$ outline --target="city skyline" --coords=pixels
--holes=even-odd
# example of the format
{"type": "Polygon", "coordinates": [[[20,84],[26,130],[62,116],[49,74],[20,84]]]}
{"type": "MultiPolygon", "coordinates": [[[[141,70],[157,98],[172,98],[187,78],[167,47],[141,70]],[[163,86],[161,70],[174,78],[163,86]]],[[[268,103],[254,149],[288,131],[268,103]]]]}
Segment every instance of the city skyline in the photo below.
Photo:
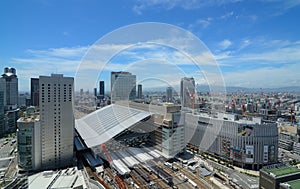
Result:
{"type": "MultiPolygon", "coordinates": [[[[43,1],[39,2],[33,1],[15,3],[3,0],[1,7],[1,17],[0,22],[4,29],[0,31],[2,41],[0,51],[2,68],[9,66],[16,68],[19,79],[19,91],[29,91],[30,78],[57,73],[61,73],[67,76],[74,77],[78,66],[88,49],[99,39],[110,32],[127,25],[142,22],[160,22],[174,25],[191,32],[201,40],[211,52],[216,59],[223,74],[226,86],[258,88],[271,88],[291,86],[298,86],[300,79],[297,70],[299,70],[299,41],[297,19],[299,12],[299,2],[295,1],[193,1],[188,3],[183,1],[123,1],[117,6],[110,2],[100,2],[92,1],[88,3],[78,2],[71,4],[67,2],[43,1]],[[66,15],[65,8],[71,10],[66,15]]],[[[125,71],[126,65],[132,61],[149,59],[153,57],[174,61],[176,65],[183,66],[187,77],[195,77],[196,83],[204,85],[203,79],[193,72],[192,66],[174,52],[167,48],[162,55],[161,48],[148,47],[147,51],[139,49],[131,49],[115,57],[107,66],[99,79],[105,81],[109,90],[109,76],[111,71],[125,71]]],[[[109,44],[105,50],[109,51],[116,46],[109,44]]],[[[167,75],[172,75],[173,70],[164,69],[167,75]]],[[[93,82],[90,90],[97,86],[97,81],[93,82]]],[[[134,73],[138,77],[144,73],[134,73]]],[[[152,66],[158,62],[147,64],[152,66]]],[[[143,88],[147,89],[147,85],[143,84],[143,88]]],[[[180,81],[175,82],[178,87],[180,81]]]]}

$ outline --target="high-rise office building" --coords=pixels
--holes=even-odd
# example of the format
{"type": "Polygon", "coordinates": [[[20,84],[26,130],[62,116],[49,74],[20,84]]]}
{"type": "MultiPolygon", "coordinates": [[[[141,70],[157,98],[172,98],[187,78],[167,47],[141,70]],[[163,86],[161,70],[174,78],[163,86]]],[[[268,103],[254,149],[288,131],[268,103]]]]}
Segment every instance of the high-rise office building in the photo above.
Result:
{"type": "Polygon", "coordinates": [[[193,108],[195,101],[195,83],[194,78],[189,78],[185,77],[181,79],[180,90],[180,95],[181,103],[182,107],[186,107],[193,108]]]}
{"type": "Polygon", "coordinates": [[[120,100],[134,100],[136,97],[136,75],[132,75],[131,73],[127,72],[111,72],[111,102],[114,102],[120,100]]]}
{"type": "Polygon", "coordinates": [[[19,117],[18,100],[18,79],[16,73],[16,68],[7,67],[5,68],[4,69],[4,73],[3,73],[1,78],[0,79],[0,91],[2,91],[3,95],[3,100],[4,112],[4,116],[2,120],[4,121],[3,134],[15,132],[17,127],[17,121],[19,117]]]}
{"type": "Polygon", "coordinates": [[[168,102],[172,102],[173,100],[173,96],[172,92],[173,94],[172,87],[167,87],[166,90],[166,101],[168,102]]]}
{"type": "Polygon", "coordinates": [[[4,96],[3,91],[0,91],[0,136],[1,138],[4,134],[5,132],[5,128],[4,113],[4,96]]]}
{"type": "Polygon", "coordinates": [[[39,106],[39,79],[37,78],[31,78],[31,103],[32,106],[39,106]]]}
{"type": "Polygon", "coordinates": [[[142,99],[142,85],[140,84],[138,84],[138,98],[137,96],[138,99],[142,99]]]}
{"type": "Polygon", "coordinates": [[[18,150],[19,155],[18,156],[18,166],[20,170],[26,171],[37,170],[41,168],[41,149],[40,124],[39,115],[35,114],[34,109],[35,108],[29,107],[24,114],[24,116],[20,118],[17,122],[18,126],[17,134],[18,150]]]}
{"type": "Polygon", "coordinates": [[[4,73],[3,73],[1,78],[0,79],[0,91],[3,91],[4,99],[4,104],[5,110],[9,110],[16,109],[16,108],[18,104],[18,79],[16,74],[16,70],[15,68],[7,67],[5,68],[4,69],[4,73]]]}
{"type": "Polygon", "coordinates": [[[41,163],[42,169],[46,169],[64,167],[72,164],[73,155],[74,139],[74,126],[73,103],[74,79],[71,77],[65,77],[61,74],[53,74],[50,76],[40,76],[39,79],[40,96],[39,97],[41,130],[41,153],[42,159],[41,163]]]}
{"type": "Polygon", "coordinates": [[[99,96],[102,98],[104,98],[105,92],[105,88],[104,81],[100,81],[99,84],[99,96]]]}
{"type": "Polygon", "coordinates": [[[94,88],[94,96],[97,97],[97,88],[94,88]]]}

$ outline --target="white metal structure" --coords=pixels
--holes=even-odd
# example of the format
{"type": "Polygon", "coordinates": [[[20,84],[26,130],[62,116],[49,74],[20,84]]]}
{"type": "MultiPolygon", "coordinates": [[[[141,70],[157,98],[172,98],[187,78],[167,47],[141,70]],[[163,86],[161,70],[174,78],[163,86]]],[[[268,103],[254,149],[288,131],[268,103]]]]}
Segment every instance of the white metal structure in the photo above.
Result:
{"type": "Polygon", "coordinates": [[[75,125],[76,130],[77,130],[81,137],[84,141],[88,148],[94,147],[106,142],[118,134],[151,115],[149,112],[139,110],[115,104],[110,104],[112,105],[107,106],[92,113],[80,119],[76,120],[75,125]]]}

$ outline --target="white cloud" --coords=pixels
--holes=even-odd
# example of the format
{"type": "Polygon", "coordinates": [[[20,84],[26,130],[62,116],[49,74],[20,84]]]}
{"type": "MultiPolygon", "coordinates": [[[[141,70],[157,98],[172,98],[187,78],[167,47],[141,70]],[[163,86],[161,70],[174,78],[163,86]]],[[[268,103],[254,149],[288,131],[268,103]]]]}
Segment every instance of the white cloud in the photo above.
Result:
{"type": "MultiPolygon", "coordinates": [[[[27,81],[32,77],[37,77],[40,75],[49,75],[52,73],[62,73],[80,78],[84,78],[84,82],[77,84],[78,86],[83,85],[83,86],[92,85],[88,88],[93,88],[95,78],[91,78],[102,72],[106,72],[122,70],[126,69],[126,65],[127,65],[136,61],[153,60],[158,61],[163,61],[168,64],[168,67],[173,67],[181,70],[180,66],[196,66],[192,59],[199,61],[204,68],[207,65],[216,65],[213,59],[213,56],[207,52],[200,52],[196,55],[190,55],[184,54],[175,49],[174,49],[160,45],[165,43],[162,39],[158,44],[144,44],[133,46],[129,44],[113,44],[95,45],[91,47],[87,46],[57,48],[53,48],[42,50],[34,50],[30,49],[26,51],[27,55],[24,57],[13,58],[12,61],[18,67],[22,67],[22,71],[19,75],[20,80],[27,81]],[[117,52],[121,50],[125,50],[114,56],[109,63],[107,61],[109,57],[105,55],[117,52]]],[[[169,69],[163,69],[165,76],[169,74],[174,76],[174,74],[167,71],[169,69]]],[[[156,70],[148,64],[147,74],[150,70],[156,70]]],[[[173,43],[176,44],[178,39],[174,39],[173,43]]],[[[142,75],[141,71],[136,73],[142,75]]],[[[160,66],[157,70],[162,70],[160,66]]],[[[151,75],[156,77],[154,73],[151,75]]]]}
{"type": "MultiPolygon", "coordinates": [[[[91,90],[94,86],[95,78],[90,78],[93,74],[97,76],[101,71],[107,73],[113,71],[130,70],[139,77],[156,77],[168,82],[173,85],[179,82],[179,78],[182,74],[191,76],[199,70],[208,76],[211,83],[214,79],[213,74],[218,74],[218,62],[222,67],[226,66],[225,78],[227,85],[242,85],[246,87],[253,86],[261,79],[259,85],[271,86],[275,83],[287,86],[300,80],[297,72],[299,67],[300,53],[300,41],[275,40],[257,39],[246,38],[239,43],[235,42],[234,44],[239,44],[238,50],[227,50],[234,43],[227,39],[219,43],[220,47],[224,50],[213,56],[204,48],[200,51],[195,51],[190,55],[180,52],[176,49],[171,50],[159,44],[164,44],[165,40],[157,41],[157,44],[138,45],[128,49],[129,44],[108,44],[99,46],[95,45],[92,51],[89,46],[54,48],[43,50],[27,50],[26,57],[13,58],[12,61],[18,71],[18,76],[23,83],[28,83],[31,77],[37,77],[40,75],[49,75],[52,73],[63,73],[70,76],[75,76],[79,66],[85,72],[82,76],[84,79],[81,85],[88,86],[91,90]],[[107,64],[103,67],[107,60],[105,54],[109,52],[117,52],[124,49],[127,49],[118,54],[107,64]],[[251,70],[236,70],[236,66],[242,67],[243,64],[248,65],[253,64],[251,70]],[[91,53],[88,59],[83,58],[88,50],[91,53]],[[192,59],[200,63],[200,69],[192,60],[192,59]],[[148,60],[148,65],[144,63],[148,60]],[[154,60],[153,64],[149,63],[154,60]]],[[[182,39],[173,39],[173,44],[182,44],[182,39]]],[[[20,90],[28,90],[28,86],[24,85],[20,85],[20,90]]],[[[196,79],[201,83],[206,81],[201,77],[196,79]]],[[[181,50],[188,48],[188,42],[181,50]]]]}
{"type": "Polygon", "coordinates": [[[268,40],[262,38],[258,39],[243,39],[241,45],[237,51],[233,53],[226,51],[216,55],[215,56],[218,62],[222,65],[230,65],[234,70],[225,70],[224,75],[227,86],[260,87],[282,87],[286,86],[299,85],[300,81],[300,77],[299,72],[300,66],[299,62],[300,58],[300,41],[274,40],[268,40]],[[242,67],[247,66],[246,69],[242,67]]]}
{"type": "Polygon", "coordinates": [[[135,5],[134,5],[132,9],[135,13],[140,14],[142,14],[142,11],[150,7],[161,8],[168,9],[166,10],[172,9],[178,7],[186,10],[195,9],[201,8],[204,7],[221,6],[225,4],[234,3],[241,1],[242,0],[137,0],[135,5]]]}
{"type": "Polygon", "coordinates": [[[234,14],[234,12],[232,11],[230,12],[229,12],[219,17],[221,19],[227,19],[233,16],[234,14]]]}
{"type": "Polygon", "coordinates": [[[73,47],[69,47],[57,48],[52,48],[44,50],[36,50],[28,49],[26,52],[32,56],[35,57],[41,57],[39,58],[46,57],[57,57],[66,58],[68,59],[81,57],[85,54],[89,47],[90,46],[77,46],[73,47]]]}
{"type": "Polygon", "coordinates": [[[201,25],[203,28],[207,28],[210,24],[212,19],[210,18],[206,18],[208,19],[198,19],[195,24],[197,25],[201,25]]]}
{"type": "Polygon", "coordinates": [[[266,88],[279,87],[294,86],[298,86],[300,82],[299,71],[298,71],[300,68],[300,64],[290,64],[292,65],[287,65],[283,67],[278,68],[270,67],[258,68],[240,72],[236,71],[234,71],[227,73],[223,74],[227,85],[230,86],[248,87],[259,88],[266,88]]]}
{"type": "Polygon", "coordinates": [[[232,42],[230,40],[226,39],[225,39],[218,44],[221,49],[224,50],[225,50],[232,45],[232,42]]]}
{"type": "Polygon", "coordinates": [[[233,65],[236,64],[251,63],[260,66],[263,64],[269,65],[282,64],[289,64],[299,62],[300,58],[300,41],[293,42],[284,40],[269,40],[271,41],[263,40],[244,40],[236,53],[225,53],[216,55],[217,60],[224,64],[229,64],[233,65]],[[243,49],[243,51],[239,50],[243,49]]]}
{"type": "Polygon", "coordinates": [[[138,14],[139,15],[143,14],[142,13],[142,9],[145,7],[141,5],[140,6],[136,5],[134,5],[132,9],[134,13],[138,14]]]}

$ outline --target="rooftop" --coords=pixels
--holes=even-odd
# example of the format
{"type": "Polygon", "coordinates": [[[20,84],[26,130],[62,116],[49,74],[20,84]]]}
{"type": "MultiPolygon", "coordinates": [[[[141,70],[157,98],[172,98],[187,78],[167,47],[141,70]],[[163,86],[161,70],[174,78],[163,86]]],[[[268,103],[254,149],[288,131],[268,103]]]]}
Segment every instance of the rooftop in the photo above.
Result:
{"type": "Polygon", "coordinates": [[[260,117],[254,117],[248,116],[250,117],[244,117],[242,118],[237,115],[238,114],[218,112],[213,113],[201,112],[195,111],[191,113],[196,116],[209,118],[212,119],[223,120],[235,122],[241,124],[247,124],[251,125],[258,124],[264,124],[264,123],[260,117]]]}
{"type": "Polygon", "coordinates": [[[149,112],[139,110],[131,108],[124,106],[113,104],[110,105],[89,114],[81,119],[76,120],[75,127],[78,133],[84,141],[88,148],[96,146],[106,142],[120,133],[125,130],[151,115],[149,112]]]}
{"type": "Polygon", "coordinates": [[[23,122],[31,122],[38,121],[40,119],[40,115],[32,115],[30,116],[22,117],[21,116],[19,120],[23,122]]]}
{"type": "Polygon", "coordinates": [[[300,188],[300,179],[298,180],[296,180],[287,182],[288,186],[289,184],[291,189],[296,189],[300,188]]]}
{"type": "Polygon", "coordinates": [[[58,171],[46,171],[38,173],[28,177],[29,188],[33,189],[37,189],[50,188],[48,189],[57,188],[66,188],[64,189],[80,187],[85,188],[86,186],[85,182],[84,181],[84,177],[81,171],[79,171],[75,166],[74,168],[70,168],[58,171]]]}
{"type": "Polygon", "coordinates": [[[273,177],[278,177],[282,176],[287,175],[298,173],[300,173],[300,169],[297,168],[292,166],[287,165],[285,165],[280,166],[267,166],[269,167],[262,169],[271,175],[275,176],[273,177]]]}

